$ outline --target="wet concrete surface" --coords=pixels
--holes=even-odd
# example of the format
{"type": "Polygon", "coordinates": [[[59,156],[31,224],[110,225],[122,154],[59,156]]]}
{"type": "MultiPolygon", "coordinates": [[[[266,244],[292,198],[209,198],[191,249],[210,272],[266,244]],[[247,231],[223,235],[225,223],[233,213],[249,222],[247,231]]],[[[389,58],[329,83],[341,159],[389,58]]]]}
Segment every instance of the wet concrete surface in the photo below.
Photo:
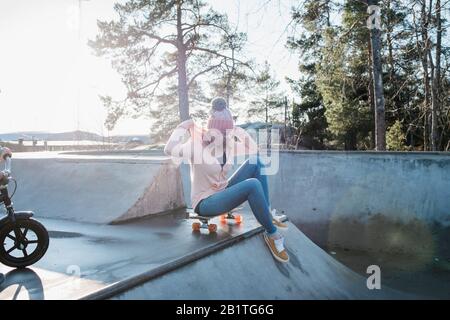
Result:
{"type": "Polygon", "coordinates": [[[383,252],[371,252],[337,248],[323,248],[335,259],[359,274],[363,276],[367,276],[366,270],[369,265],[379,265],[381,272],[381,285],[414,295],[423,299],[450,299],[450,259],[440,256],[436,256],[430,261],[427,257],[403,254],[395,254],[383,252]]]}
{"type": "Polygon", "coordinates": [[[214,221],[219,225],[217,234],[210,234],[204,229],[200,234],[192,232],[191,225],[193,220],[186,219],[186,212],[182,210],[168,215],[143,219],[120,225],[104,225],[81,223],[51,219],[39,219],[50,232],[50,245],[45,257],[30,268],[22,270],[16,270],[0,265],[0,272],[5,275],[5,280],[0,286],[0,299],[77,299],[134,275],[156,268],[187,254],[213,245],[260,226],[249,213],[244,213],[244,223],[240,225],[220,225],[218,219],[214,221]]]}
{"type": "Polygon", "coordinates": [[[380,267],[382,275],[382,283],[395,289],[416,295],[425,299],[450,299],[450,227],[444,227],[438,224],[426,224],[413,220],[406,224],[400,223],[387,217],[375,215],[364,224],[344,219],[326,225],[318,223],[304,224],[297,224],[300,230],[334,258],[359,274],[366,276],[367,266],[376,265],[380,267]]]}

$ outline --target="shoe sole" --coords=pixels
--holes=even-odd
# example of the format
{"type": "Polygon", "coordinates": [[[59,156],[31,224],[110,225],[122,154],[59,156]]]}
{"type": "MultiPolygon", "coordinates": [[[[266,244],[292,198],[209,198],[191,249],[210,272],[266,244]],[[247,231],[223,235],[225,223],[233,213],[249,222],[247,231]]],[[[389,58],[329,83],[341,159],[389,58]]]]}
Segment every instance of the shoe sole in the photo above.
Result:
{"type": "Polygon", "coordinates": [[[285,231],[289,229],[288,227],[282,227],[275,224],[274,224],[276,228],[280,230],[285,231]]]}
{"type": "MultiPolygon", "coordinates": [[[[277,229],[283,230],[284,231],[288,230],[288,226],[284,227],[276,225],[278,224],[273,223],[277,229]]],[[[275,218],[274,220],[276,221],[275,218]]]]}
{"type": "Polygon", "coordinates": [[[269,250],[274,258],[278,261],[282,263],[288,263],[289,261],[289,256],[287,260],[284,260],[274,253],[269,242],[268,241],[270,240],[268,240],[266,235],[263,235],[264,240],[269,248],[269,250]]]}

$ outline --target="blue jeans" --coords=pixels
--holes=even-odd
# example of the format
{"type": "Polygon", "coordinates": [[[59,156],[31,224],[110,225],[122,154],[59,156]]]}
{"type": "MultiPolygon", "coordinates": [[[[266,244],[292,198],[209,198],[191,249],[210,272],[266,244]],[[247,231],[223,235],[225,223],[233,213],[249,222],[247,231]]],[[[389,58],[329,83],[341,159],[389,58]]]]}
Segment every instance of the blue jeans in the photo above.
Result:
{"type": "Polygon", "coordinates": [[[258,157],[257,161],[252,161],[246,160],[229,179],[227,188],[208,197],[202,200],[197,207],[199,214],[206,216],[213,216],[230,211],[246,201],[248,201],[252,211],[257,220],[265,229],[269,234],[273,234],[277,230],[272,221],[272,217],[269,208],[270,207],[267,176],[260,173],[263,166],[258,157]]]}

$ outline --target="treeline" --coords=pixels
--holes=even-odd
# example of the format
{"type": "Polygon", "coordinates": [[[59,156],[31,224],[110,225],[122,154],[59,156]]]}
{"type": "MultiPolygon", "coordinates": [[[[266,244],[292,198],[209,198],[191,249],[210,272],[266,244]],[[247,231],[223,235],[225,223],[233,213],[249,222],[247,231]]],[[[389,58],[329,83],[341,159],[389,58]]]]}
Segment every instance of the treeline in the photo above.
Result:
{"type": "Polygon", "coordinates": [[[176,124],[190,116],[200,119],[207,118],[206,108],[212,96],[219,95],[226,97],[232,109],[237,105],[246,105],[245,109],[233,110],[242,119],[272,123],[288,121],[287,131],[282,134],[290,148],[304,147],[315,149],[376,150],[450,150],[450,43],[447,32],[450,0],[300,0],[292,12],[291,28],[286,47],[299,57],[300,79],[286,79],[296,95],[286,98],[268,63],[259,66],[243,53],[248,37],[229,22],[226,15],[217,12],[202,0],[130,0],[115,5],[118,19],[111,21],[99,21],[99,35],[89,43],[99,56],[108,57],[126,85],[129,94],[124,99],[115,100],[108,96],[101,97],[109,112],[105,125],[110,131],[121,117],[146,116],[154,122],[151,129],[154,140],[164,140],[176,124]],[[379,12],[380,21],[374,20],[379,12]]]}
{"type": "MultiPolygon", "coordinates": [[[[375,149],[375,108],[370,33],[367,23],[369,17],[367,1],[305,0],[298,10],[294,10],[293,18],[299,28],[297,33],[291,36],[288,43],[290,49],[300,54],[300,64],[301,78],[289,80],[301,99],[299,103],[294,105],[293,123],[298,135],[308,138],[313,148],[332,148],[351,150],[364,150],[375,149]]],[[[447,36],[449,1],[429,0],[408,0],[398,1],[385,0],[376,2],[381,9],[381,65],[385,106],[385,119],[387,150],[450,150],[450,44],[447,36]]]]}

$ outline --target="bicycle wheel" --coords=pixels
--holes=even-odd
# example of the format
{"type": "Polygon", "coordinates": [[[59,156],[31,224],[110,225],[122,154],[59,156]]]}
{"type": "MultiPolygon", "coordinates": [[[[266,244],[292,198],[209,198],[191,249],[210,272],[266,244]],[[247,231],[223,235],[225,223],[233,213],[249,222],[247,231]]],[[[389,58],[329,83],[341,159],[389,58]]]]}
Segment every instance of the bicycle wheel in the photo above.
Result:
{"type": "Polygon", "coordinates": [[[43,225],[37,221],[32,219],[26,219],[22,220],[18,220],[14,223],[8,223],[0,229],[0,243],[2,244],[0,247],[0,262],[10,267],[23,268],[31,265],[40,260],[48,249],[49,241],[49,236],[47,231],[43,225]]]}

